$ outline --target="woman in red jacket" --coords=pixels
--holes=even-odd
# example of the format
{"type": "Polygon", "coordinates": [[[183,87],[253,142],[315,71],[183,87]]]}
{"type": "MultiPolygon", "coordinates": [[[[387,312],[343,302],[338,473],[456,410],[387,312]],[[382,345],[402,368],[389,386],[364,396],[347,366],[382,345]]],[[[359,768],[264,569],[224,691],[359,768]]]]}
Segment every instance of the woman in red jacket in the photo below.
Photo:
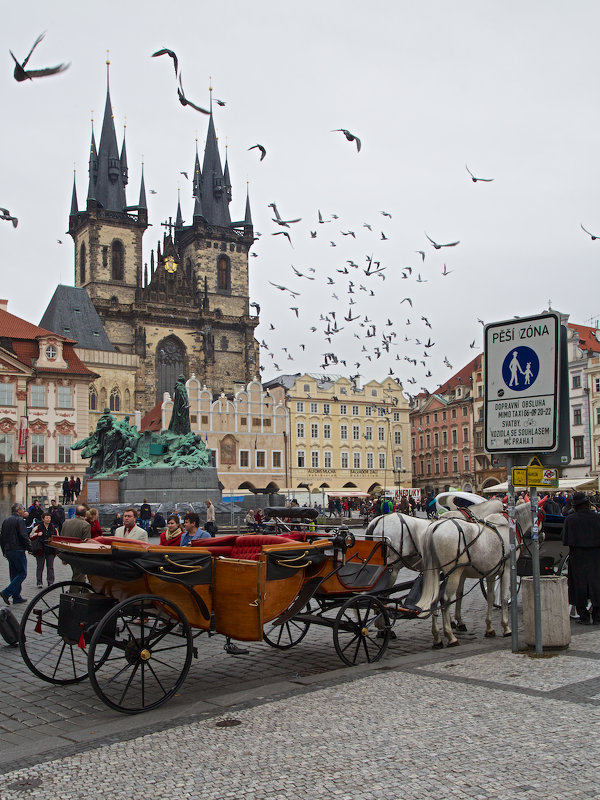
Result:
{"type": "Polygon", "coordinates": [[[89,523],[91,528],[90,533],[91,538],[95,538],[104,535],[98,519],[98,512],[96,508],[90,508],[86,513],[86,519],[89,523]]]}
{"type": "Polygon", "coordinates": [[[180,546],[181,541],[183,534],[178,517],[174,515],[168,516],[167,525],[167,529],[160,534],[160,545],[165,546],[180,546]]]}

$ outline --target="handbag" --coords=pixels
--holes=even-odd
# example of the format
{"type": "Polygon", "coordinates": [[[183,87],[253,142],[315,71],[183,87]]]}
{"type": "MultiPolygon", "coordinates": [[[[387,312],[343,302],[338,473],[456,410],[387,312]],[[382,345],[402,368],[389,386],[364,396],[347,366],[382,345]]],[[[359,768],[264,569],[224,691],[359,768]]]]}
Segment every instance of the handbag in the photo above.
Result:
{"type": "Polygon", "coordinates": [[[43,554],[44,550],[43,542],[41,533],[34,534],[33,531],[30,536],[31,546],[31,553],[36,556],[43,554]]]}

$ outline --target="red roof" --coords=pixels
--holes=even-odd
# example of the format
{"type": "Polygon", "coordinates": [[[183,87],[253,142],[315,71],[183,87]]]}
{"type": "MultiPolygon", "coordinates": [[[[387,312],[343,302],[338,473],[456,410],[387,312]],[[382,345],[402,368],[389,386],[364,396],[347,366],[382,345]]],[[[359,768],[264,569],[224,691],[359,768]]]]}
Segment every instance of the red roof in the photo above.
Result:
{"type": "Polygon", "coordinates": [[[570,323],[569,322],[568,327],[576,331],[579,337],[579,345],[582,350],[590,351],[600,353],[600,343],[596,337],[599,333],[598,329],[587,326],[570,323]]]}
{"type": "Polygon", "coordinates": [[[41,336],[49,336],[56,337],[70,343],[75,343],[75,341],[67,338],[55,333],[39,327],[0,308],[0,336],[12,339],[34,340],[41,336]]]}
{"type": "Polygon", "coordinates": [[[160,432],[162,428],[162,410],[161,412],[162,401],[159,401],[153,408],[142,417],[140,425],[140,432],[147,431],[160,432]]]}

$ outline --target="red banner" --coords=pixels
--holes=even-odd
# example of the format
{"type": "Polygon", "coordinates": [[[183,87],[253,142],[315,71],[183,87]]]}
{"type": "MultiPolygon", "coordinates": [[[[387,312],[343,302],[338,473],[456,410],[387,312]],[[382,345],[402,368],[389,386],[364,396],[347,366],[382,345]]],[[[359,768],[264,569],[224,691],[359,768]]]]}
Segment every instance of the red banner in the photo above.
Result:
{"type": "Polygon", "coordinates": [[[28,418],[23,415],[20,419],[19,437],[18,450],[18,455],[26,455],[27,451],[28,423],[28,418]]]}
{"type": "Polygon", "coordinates": [[[419,502],[421,498],[421,488],[402,488],[395,491],[395,499],[399,499],[401,497],[412,497],[419,502]]]}

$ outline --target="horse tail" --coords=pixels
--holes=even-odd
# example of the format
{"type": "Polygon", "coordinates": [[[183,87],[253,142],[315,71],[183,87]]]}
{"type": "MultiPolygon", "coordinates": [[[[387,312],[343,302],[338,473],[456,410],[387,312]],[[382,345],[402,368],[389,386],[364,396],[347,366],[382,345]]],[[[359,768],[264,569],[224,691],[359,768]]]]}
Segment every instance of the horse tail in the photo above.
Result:
{"type": "Polygon", "coordinates": [[[433,542],[433,533],[437,523],[433,523],[427,529],[423,537],[422,543],[423,578],[421,595],[415,602],[416,606],[423,615],[429,614],[434,610],[438,602],[440,589],[439,570],[440,569],[433,542]]]}

